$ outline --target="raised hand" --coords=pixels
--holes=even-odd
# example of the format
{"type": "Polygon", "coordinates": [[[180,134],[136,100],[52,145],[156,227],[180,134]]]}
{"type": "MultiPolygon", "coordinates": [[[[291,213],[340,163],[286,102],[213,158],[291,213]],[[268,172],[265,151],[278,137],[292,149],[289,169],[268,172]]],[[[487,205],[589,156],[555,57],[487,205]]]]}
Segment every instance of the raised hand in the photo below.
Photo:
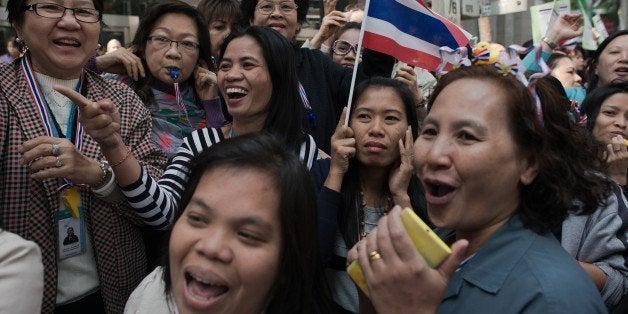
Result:
{"type": "Polygon", "coordinates": [[[606,150],[608,167],[607,172],[609,177],[618,184],[623,186],[627,184],[628,162],[628,151],[623,137],[619,135],[611,139],[611,143],[607,144],[607,152],[606,150]]]}
{"type": "Polygon", "coordinates": [[[340,191],[344,175],[348,170],[349,164],[349,160],[355,156],[356,151],[354,133],[352,129],[344,124],[345,116],[348,115],[346,106],[343,110],[336,129],[331,139],[331,163],[328,176],[325,182],[325,186],[335,191],[340,191]]]}
{"type": "Polygon", "coordinates": [[[324,0],[324,14],[325,16],[334,11],[337,3],[337,0],[324,0]]]}
{"type": "Polygon", "coordinates": [[[136,81],[141,77],[145,77],[145,71],[141,59],[136,55],[134,53],[136,49],[135,46],[127,49],[122,47],[116,50],[101,56],[96,57],[96,65],[100,71],[105,72],[119,74],[126,74],[136,81]]]}
{"type": "Polygon", "coordinates": [[[337,11],[332,11],[323,18],[320,28],[311,41],[311,46],[316,49],[320,48],[321,44],[325,42],[332,37],[335,32],[341,27],[348,22],[346,16],[343,12],[337,11]]]}
{"type": "Polygon", "coordinates": [[[445,290],[458,265],[463,261],[468,242],[461,239],[452,245],[452,254],[448,257],[437,267],[433,269],[429,267],[423,258],[417,251],[402,224],[400,214],[402,209],[396,205],[389,214],[381,218],[376,229],[371,232],[366,238],[357,243],[355,247],[349,252],[348,261],[358,259],[369,289],[370,300],[378,313],[391,313],[395,314],[410,313],[435,313],[443,298],[445,290]]]}
{"type": "Polygon", "coordinates": [[[132,148],[125,145],[120,133],[120,116],[117,107],[111,101],[107,99],[96,101],[91,101],[79,93],[66,87],[60,86],[54,86],[55,90],[61,93],[70,99],[76,104],[79,111],[79,121],[83,126],[85,130],[100,146],[102,153],[110,164],[116,176],[116,180],[119,185],[125,186],[137,181],[141,173],[141,165],[132,152],[132,148]]]}
{"type": "Polygon", "coordinates": [[[417,81],[416,73],[412,67],[404,65],[404,66],[399,67],[395,73],[394,78],[402,82],[407,85],[412,92],[415,97],[415,101],[418,105],[423,99],[423,98],[418,86],[417,81]]]}
{"type": "Polygon", "coordinates": [[[394,204],[404,207],[408,207],[411,206],[410,199],[407,193],[408,186],[411,178],[414,172],[414,160],[413,139],[411,125],[407,128],[404,139],[399,139],[399,144],[400,160],[395,168],[391,171],[389,181],[389,187],[393,200],[394,204]]]}
{"type": "Polygon", "coordinates": [[[76,104],[79,111],[79,121],[87,133],[103,148],[107,148],[116,147],[120,145],[124,146],[120,133],[120,117],[117,107],[108,99],[102,100],[95,102],[88,99],[79,93],[67,87],[56,85],[54,89],[69,98],[76,104]]]}
{"type": "Polygon", "coordinates": [[[560,44],[565,41],[582,35],[584,30],[582,23],[581,14],[561,13],[552,24],[548,26],[545,36],[556,44],[560,44]]]}
{"type": "Polygon", "coordinates": [[[215,73],[209,70],[207,64],[198,65],[194,71],[195,85],[196,90],[200,99],[203,100],[209,100],[214,98],[218,96],[217,78],[215,73]]]}

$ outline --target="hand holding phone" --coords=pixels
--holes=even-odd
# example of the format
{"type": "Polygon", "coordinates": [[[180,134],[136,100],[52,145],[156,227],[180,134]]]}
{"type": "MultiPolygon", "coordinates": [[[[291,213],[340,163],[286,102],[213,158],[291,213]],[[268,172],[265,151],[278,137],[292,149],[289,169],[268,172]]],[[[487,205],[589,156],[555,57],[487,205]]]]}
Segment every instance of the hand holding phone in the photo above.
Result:
{"type": "MultiPolygon", "coordinates": [[[[428,266],[433,268],[439,265],[445,258],[451,254],[451,250],[410,208],[405,208],[401,213],[401,219],[405,229],[417,250],[425,260],[428,266]]],[[[346,268],[349,275],[363,292],[368,296],[368,287],[357,258],[346,268]]]]}

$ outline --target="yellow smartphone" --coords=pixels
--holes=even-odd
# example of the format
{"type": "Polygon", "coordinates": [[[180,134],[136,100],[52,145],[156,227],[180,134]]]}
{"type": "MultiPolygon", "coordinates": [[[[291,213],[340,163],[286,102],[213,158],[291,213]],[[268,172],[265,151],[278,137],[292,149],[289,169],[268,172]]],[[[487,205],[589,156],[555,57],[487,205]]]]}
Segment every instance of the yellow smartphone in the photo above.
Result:
{"type": "MultiPolygon", "coordinates": [[[[405,229],[417,250],[425,260],[429,267],[433,268],[439,265],[445,258],[451,254],[451,250],[410,208],[404,208],[401,213],[401,219],[405,229]]],[[[358,260],[356,259],[346,268],[349,275],[359,288],[368,296],[368,287],[358,260]]]]}

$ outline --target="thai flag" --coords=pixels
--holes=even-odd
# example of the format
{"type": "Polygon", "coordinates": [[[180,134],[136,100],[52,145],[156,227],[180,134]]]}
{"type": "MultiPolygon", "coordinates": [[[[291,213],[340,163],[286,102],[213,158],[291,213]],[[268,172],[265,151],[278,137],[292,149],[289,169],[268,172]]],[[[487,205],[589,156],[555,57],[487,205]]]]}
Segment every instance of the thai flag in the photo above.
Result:
{"type": "Polygon", "coordinates": [[[367,14],[364,20],[363,46],[392,56],[403,62],[432,71],[436,70],[441,62],[440,47],[446,46],[452,49],[466,46],[472,35],[445,18],[431,11],[422,0],[371,0],[366,4],[367,14]]]}

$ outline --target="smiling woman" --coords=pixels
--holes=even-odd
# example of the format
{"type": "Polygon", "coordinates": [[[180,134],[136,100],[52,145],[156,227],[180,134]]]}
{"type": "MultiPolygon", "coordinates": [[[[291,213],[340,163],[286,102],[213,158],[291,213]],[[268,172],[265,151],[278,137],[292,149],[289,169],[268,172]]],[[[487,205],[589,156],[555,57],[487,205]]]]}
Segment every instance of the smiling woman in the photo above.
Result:
{"type": "Polygon", "coordinates": [[[610,188],[607,180],[596,174],[598,167],[580,160],[585,154],[568,155],[582,140],[578,133],[572,133],[554,122],[557,114],[569,124],[567,116],[568,102],[548,85],[537,83],[535,87],[543,113],[537,111],[534,99],[527,88],[513,76],[503,76],[491,65],[464,67],[450,72],[440,78],[429,104],[429,111],[420,134],[414,145],[416,174],[425,189],[428,215],[434,225],[450,231],[446,240],[452,245],[453,254],[435,269],[428,267],[404,231],[398,207],[379,221],[377,232],[359,243],[355,251],[367,281],[372,303],[378,311],[383,308],[391,314],[406,309],[421,309],[426,312],[457,313],[519,313],[523,312],[540,313],[552,312],[607,313],[606,308],[587,273],[561,246],[551,232],[560,228],[567,214],[584,215],[594,213],[600,205],[605,205],[610,188]],[[378,253],[381,258],[368,258],[370,252],[378,253]],[[571,211],[577,199],[579,206],[578,212],[571,211]],[[463,102],[460,95],[466,95],[463,102]]]}
{"type": "Polygon", "coordinates": [[[194,159],[188,190],[182,200],[183,212],[179,214],[170,235],[168,261],[164,268],[158,268],[141,283],[127,303],[125,313],[331,313],[319,256],[316,236],[314,191],[308,174],[296,154],[286,147],[281,139],[268,133],[260,133],[240,136],[231,140],[216,144],[194,159]]]}
{"type": "MultiPolygon", "coordinates": [[[[104,79],[92,72],[82,70],[96,49],[101,26],[103,2],[98,0],[59,0],[31,1],[9,0],[7,5],[9,19],[25,49],[22,59],[0,69],[0,124],[3,130],[0,140],[0,220],[4,221],[6,229],[38,244],[41,249],[44,268],[44,285],[42,313],[64,313],[71,311],[97,313],[120,312],[128,295],[145,274],[146,262],[145,251],[140,234],[139,221],[130,206],[124,203],[110,166],[100,153],[101,146],[84,132],[85,128],[77,112],[77,104],[55,90],[63,87],[74,92],[87,102],[105,106],[108,111],[116,112],[120,140],[125,142],[150,175],[159,176],[166,159],[146,135],[150,133],[150,114],[136,94],[125,85],[104,79]],[[71,228],[74,235],[64,246],[64,239],[71,228]]],[[[116,157],[108,160],[114,166],[122,160],[116,157]]]]}

